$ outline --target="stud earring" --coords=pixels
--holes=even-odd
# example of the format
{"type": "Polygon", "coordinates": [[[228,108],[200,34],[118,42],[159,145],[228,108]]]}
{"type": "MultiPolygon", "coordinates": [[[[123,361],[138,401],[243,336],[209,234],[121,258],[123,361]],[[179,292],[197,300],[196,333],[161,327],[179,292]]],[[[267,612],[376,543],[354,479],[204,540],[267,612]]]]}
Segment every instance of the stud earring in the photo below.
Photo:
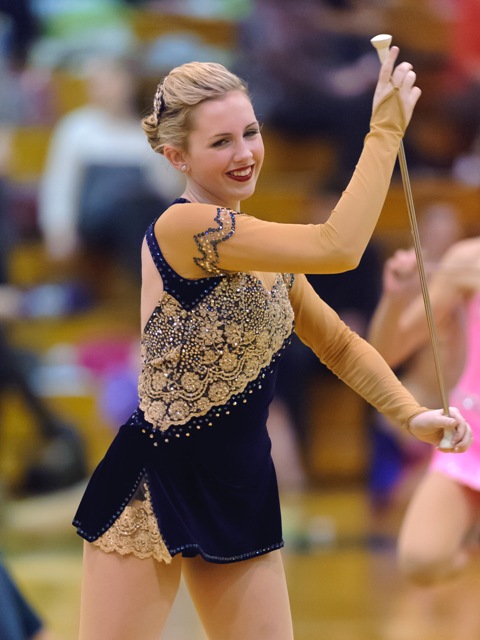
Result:
{"type": "Polygon", "coordinates": [[[181,170],[184,174],[187,170],[187,165],[185,164],[183,164],[181,168],[181,170]]]}

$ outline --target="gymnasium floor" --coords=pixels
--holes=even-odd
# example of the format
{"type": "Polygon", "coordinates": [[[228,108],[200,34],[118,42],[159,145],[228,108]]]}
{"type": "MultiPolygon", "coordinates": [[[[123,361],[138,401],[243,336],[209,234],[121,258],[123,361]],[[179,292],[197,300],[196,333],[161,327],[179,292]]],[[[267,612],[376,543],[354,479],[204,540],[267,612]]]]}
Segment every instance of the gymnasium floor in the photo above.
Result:
{"type": "MultiPolygon", "coordinates": [[[[395,568],[394,543],[408,495],[405,496],[380,515],[372,513],[367,492],[361,482],[340,485],[317,483],[318,488],[282,497],[286,545],[284,556],[293,614],[296,640],[480,640],[480,568],[477,560],[457,584],[433,590],[419,590],[403,584],[395,568]]],[[[20,500],[0,496],[0,546],[7,564],[26,594],[46,620],[54,640],[77,640],[82,543],[70,523],[84,488],[81,484],[68,490],[47,496],[20,500]]],[[[80,381],[66,374],[71,359],[78,354],[77,345],[88,344],[108,346],[112,340],[129,340],[138,323],[136,312],[128,311],[133,305],[120,304],[112,310],[112,305],[68,318],[37,319],[16,324],[13,337],[19,345],[42,354],[58,377],[46,376],[57,395],[47,397],[59,415],[72,415],[87,440],[91,469],[101,457],[113,435],[111,427],[100,417],[97,399],[88,387],[83,396],[77,388],[73,395],[64,387],[80,381]]],[[[326,473],[332,460],[350,467],[362,466],[362,461],[351,455],[366,450],[354,418],[358,409],[342,386],[342,396],[335,395],[335,414],[322,423],[331,425],[329,430],[318,430],[319,437],[330,436],[312,444],[311,449],[321,455],[314,463],[326,473]],[[345,423],[340,431],[334,428],[333,417],[345,423]],[[344,425],[350,423],[354,426],[347,432],[344,425]],[[341,433],[340,443],[333,437],[341,433]],[[346,437],[350,447],[343,447],[346,437]]],[[[21,402],[14,394],[3,403],[0,457],[0,475],[14,477],[32,446],[32,428],[21,402]]],[[[161,640],[206,640],[184,587],[182,588],[161,640]]],[[[39,262],[36,248],[20,255],[22,271],[37,274],[39,262]]],[[[317,393],[315,402],[325,409],[325,399],[333,392],[327,387],[323,396],[317,393]]]]}
{"type": "MultiPolygon", "coordinates": [[[[395,568],[392,531],[396,528],[400,513],[387,512],[382,520],[373,521],[365,492],[360,488],[332,489],[283,497],[285,532],[287,544],[284,554],[297,640],[478,640],[480,636],[480,614],[478,603],[480,588],[480,570],[474,565],[457,584],[431,592],[409,588],[399,579],[395,568]]],[[[81,572],[81,542],[69,523],[84,486],[78,486],[52,496],[4,503],[2,514],[2,544],[7,564],[28,596],[48,622],[54,640],[76,640],[81,572]]],[[[162,640],[206,640],[183,585],[162,640]]]]}

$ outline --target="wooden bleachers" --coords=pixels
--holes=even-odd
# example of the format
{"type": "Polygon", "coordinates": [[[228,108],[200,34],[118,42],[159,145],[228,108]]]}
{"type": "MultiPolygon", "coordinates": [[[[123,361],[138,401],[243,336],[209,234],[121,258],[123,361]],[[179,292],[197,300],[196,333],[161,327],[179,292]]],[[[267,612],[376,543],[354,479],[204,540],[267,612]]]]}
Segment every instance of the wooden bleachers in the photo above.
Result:
{"type": "MultiPolygon", "coordinates": [[[[480,233],[480,189],[464,185],[449,179],[421,179],[412,177],[411,185],[416,217],[420,216],[423,208],[430,203],[439,201],[451,204],[456,208],[466,234],[470,236],[480,233]]],[[[393,181],[385,202],[374,236],[383,248],[386,256],[390,255],[394,250],[400,247],[412,246],[413,242],[403,186],[400,179],[393,181]]]]}
{"type": "Polygon", "coordinates": [[[198,35],[208,44],[230,48],[234,45],[236,38],[236,26],[233,22],[221,19],[196,17],[183,14],[165,13],[160,13],[156,11],[140,10],[133,15],[133,24],[135,33],[141,42],[150,42],[156,38],[163,35],[181,32],[190,32],[198,35]]]}
{"type": "Polygon", "coordinates": [[[14,129],[13,133],[11,155],[8,171],[9,179],[15,183],[20,183],[37,182],[41,175],[44,167],[52,130],[50,126],[21,126],[14,129]]]}
{"type": "Polygon", "coordinates": [[[393,43],[409,51],[423,54],[443,56],[448,49],[450,41],[451,22],[446,12],[434,7],[434,3],[424,0],[400,0],[395,2],[387,2],[382,10],[385,22],[385,32],[393,35],[393,43]]]}
{"type": "Polygon", "coordinates": [[[87,100],[87,95],[85,79],[83,77],[75,75],[64,70],[55,70],[52,80],[53,88],[55,95],[55,99],[58,111],[58,115],[61,116],[76,108],[82,106],[87,100]]]}
{"type": "MultiPolygon", "coordinates": [[[[265,219],[283,222],[295,222],[302,218],[302,208],[308,196],[321,180],[330,177],[336,161],[335,147],[324,139],[301,140],[281,135],[265,128],[263,132],[266,148],[266,159],[256,193],[245,202],[244,211],[265,219]]],[[[364,414],[364,402],[339,382],[331,387],[327,384],[322,394],[312,392],[311,438],[308,465],[312,477],[323,481],[329,477],[349,479],[365,473],[368,455],[364,432],[359,426],[364,414]],[[351,444],[350,451],[339,458],[338,452],[346,440],[351,444]]],[[[386,8],[386,30],[393,34],[395,44],[424,54],[443,55],[447,41],[448,24],[428,10],[427,3],[405,0],[386,8]]],[[[100,310],[88,316],[61,321],[20,322],[15,328],[14,337],[19,344],[40,352],[61,341],[67,342],[82,339],[90,332],[106,331],[122,333],[130,328],[137,318],[123,318],[120,312],[118,326],[111,325],[112,313],[100,310]]],[[[227,47],[235,42],[235,25],[222,20],[205,20],[188,16],[168,15],[142,11],[135,14],[134,25],[137,34],[143,42],[150,42],[159,35],[186,31],[196,33],[209,44],[227,47]]],[[[21,127],[14,132],[13,153],[9,174],[10,179],[16,184],[34,184],[41,176],[52,131],[50,127],[21,127]]],[[[479,232],[480,210],[480,191],[446,180],[425,180],[412,177],[412,189],[417,212],[427,202],[437,199],[456,203],[469,233],[479,232]]],[[[408,218],[402,185],[397,179],[392,185],[374,235],[388,254],[396,248],[411,243],[408,218]]],[[[55,279],[55,275],[40,243],[30,242],[15,247],[12,268],[13,282],[26,287],[55,279]]],[[[82,428],[89,439],[93,464],[108,439],[103,431],[99,440],[94,431],[96,416],[92,400],[76,399],[71,407],[69,399],[52,399],[63,411],[71,411],[80,418],[82,428]]],[[[53,79],[61,115],[85,103],[85,88],[83,80],[63,72],[56,72],[53,79]]],[[[15,425],[13,414],[9,415],[15,425]]]]}

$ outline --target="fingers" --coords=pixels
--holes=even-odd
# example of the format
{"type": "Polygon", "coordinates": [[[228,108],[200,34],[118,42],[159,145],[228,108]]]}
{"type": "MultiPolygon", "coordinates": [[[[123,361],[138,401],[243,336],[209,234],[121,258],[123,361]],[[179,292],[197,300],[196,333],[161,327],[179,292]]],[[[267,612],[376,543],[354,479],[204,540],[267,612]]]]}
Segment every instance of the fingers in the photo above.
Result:
{"type": "Polygon", "coordinates": [[[460,453],[465,451],[469,449],[469,448],[473,442],[473,437],[470,426],[466,423],[464,423],[465,430],[464,430],[463,434],[458,442],[454,446],[453,453],[460,453]]]}
{"type": "Polygon", "coordinates": [[[410,62],[403,62],[394,67],[396,61],[399,53],[399,47],[393,47],[389,50],[389,54],[383,63],[380,70],[379,79],[381,83],[388,84],[391,82],[395,87],[399,88],[405,85],[406,88],[412,88],[416,80],[416,75],[410,62]]]}
{"type": "Polygon", "coordinates": [[[393,47],[389,50],[389,54],[383,63],[380,72],[377,87],[377,94],[374,98],[374,107],[376,103],[375,97],[379,100],[393,86],[399,91],[399,95],[404,107],[407,125],[409,122],[416,104],[421,95],[421,90],[415,84],[417,78],[412,66],[409,62],[402,62],[395,67],[394,66],[399,53],[398,47],[393,47]]]}
{"type": "Polygon", "coordinates": [[[438,448],[441,450],[447,452],[460,453],[466,451],[471,445],[473,441],[473,437],[470,425],[465,420],[458,409],[454,407],[449,407],[450,419],[453,423],[449,428],[453,430],[450,448],[438,448]]]}
{"type": "Polygon", "coordinates": [[[388,84],[392,75],[395,63],[397,59],[399,52],[399,47],[393,46],[389,49],[389,53],[385,60],[382,64],[379,76],[379,81],[385,84],[388,84]]]}
{"type": "Polygon", "coordinates": [[[407,278],[417,273],[417,267],[416,256],[414,250],[398,250],[393,256],[386,261],[386,268],[388,268],[391,273],[400,278],[407,278]]]}
{"type": "Polygon", "coordinates": [[[411,64],[407,62],[402,62],[395,68],[391,79],[392,83],[400,92],[402,99],[407,99],[413,108],[421,94],[421,90],[415,84],[417,77],[416,73],[414,72],[411,64]]]}
{"type": "Polygon", "coordinates": [[[405,73],[403,78],[402,83],[400,87],[400,92],[407,95],[411,105],[414,106],[421,95],[421,91],[418,87],[414,86],[417,77],[415,72],[411,69],[405,73]]]}
{"type": "Polygon", "coordinates": [[[448,417],[441,409],[431,410],[418,414],[412,418],[409,424],[410,432],[421,440],[435,444],[440,451],[451,453],[460,453],[466,451],[471,445],[473,441],[472,430],[457,408],[451,407],[449,411],[450,415],[448,417]],[[452,437],[445,438],[444,435],[449,435],[450,431],[452,437]],[[451,442],[447,444],[450,439],[451,442]]]}
{"type": "Polygon", "coordinates": [[[458,423],[462,422],[466,422],[465,421],[458,408],[451,406],[453,407],[449,407],[449,414],[451,418],[455,419],[458,423]]]}
{"type": "Polygon", "coordinates": [[[455,428],[455,431],[452,439],[453,451],[455,453],[460,453],[467,450],[473,442],[473,436],[471,427],[465,420],[459,410],[455,407],[450,407],[450,416],[455,419],[458,423],[455,428]]]}
{"type": "Polygon", "coordinates": [[[407,62],[402,62],[396,67],[391,76],[392,83],[395,87],[400,88],[405,84],[403,83],[410,84],[410,88],[415,83],[416,75],[411,64],[407,62]]]}
{"type": "Polygon", "coordinates": [[[470,426],[465,421],[456,426],[452,434],[451,443],[448,447],[442,447],[438,446],[438,450],[448,453],[462,453],[469,449],[473,441],[473,438],[470,426]]]}
{"type": "Polygon", "coordinates": [[[406,73],[403,80],[402,85],[399,86],[400,95],[405,105],[407,113],[412,112],[417,102],[421,95],[421,91],[418,86],[414,86],[416,78],[416,74],[411,70],[406,73]]]}

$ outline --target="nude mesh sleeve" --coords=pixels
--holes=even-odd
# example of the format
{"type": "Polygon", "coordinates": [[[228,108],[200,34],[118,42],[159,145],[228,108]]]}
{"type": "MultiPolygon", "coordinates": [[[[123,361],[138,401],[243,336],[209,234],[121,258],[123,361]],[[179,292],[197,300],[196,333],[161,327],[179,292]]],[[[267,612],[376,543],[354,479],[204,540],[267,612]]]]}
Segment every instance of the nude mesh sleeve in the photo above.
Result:
{"type": "Polygon", "coordinates": [[[295,330],[300,339],[307,345],[332,372],[378,410],[403,428],[407,428],[410,419],[425,410],[399,381],[378,352],[362,338],[348,328],[337,315],[316,293],[305,276],[297,276],[291,291],[290,297],[295,314],[295,330]]]}

